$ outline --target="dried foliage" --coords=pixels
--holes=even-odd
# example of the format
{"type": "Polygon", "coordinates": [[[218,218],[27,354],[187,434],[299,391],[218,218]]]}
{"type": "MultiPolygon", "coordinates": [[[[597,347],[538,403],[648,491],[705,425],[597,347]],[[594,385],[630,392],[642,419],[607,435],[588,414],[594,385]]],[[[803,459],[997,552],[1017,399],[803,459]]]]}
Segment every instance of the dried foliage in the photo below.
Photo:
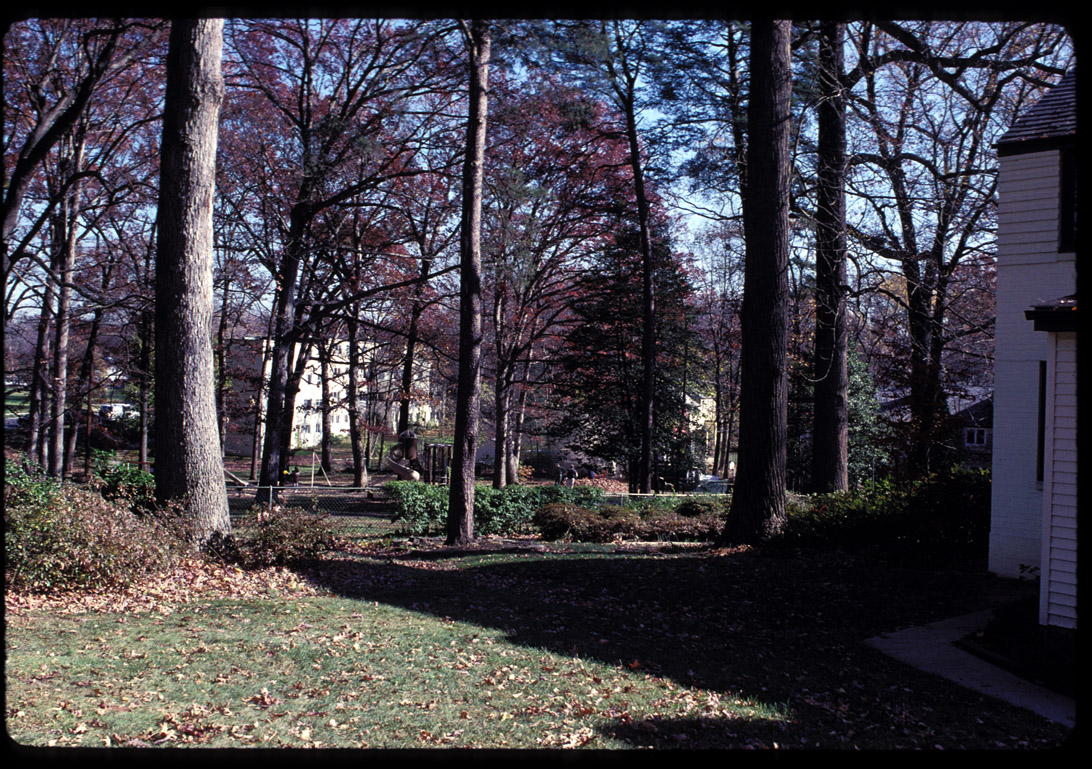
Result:
{"type": "Polygon", "coordinates": [[[93,489],[32,478],[19,466],[9,462],[6,475],[4,516],[6,576],[9,585],[18,589],[37,591],[77,588],[124,587],[141,575],[165,568],[190,549],[187,523],[176,507],[166,507],[140,515],[134,513],[128,498],[123,495],[109,501],[93,489]]]}

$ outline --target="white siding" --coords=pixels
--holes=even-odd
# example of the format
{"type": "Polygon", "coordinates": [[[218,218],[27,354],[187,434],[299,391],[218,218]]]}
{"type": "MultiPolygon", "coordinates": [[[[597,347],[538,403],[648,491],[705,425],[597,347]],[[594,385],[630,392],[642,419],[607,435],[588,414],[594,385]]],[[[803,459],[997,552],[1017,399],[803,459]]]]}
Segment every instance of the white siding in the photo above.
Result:
{"type": "Polygon", "coordinates": [[[1077,567],[1077,530],[1076,421],[1069,413],[1055,408],[1058,402],[1076,398],[1076,332],[1043,334],[1049,338],[1051,354],[1048,363],[1048,381],[1050,385],[1047,402],[1046,463],[1048,474],[1044,481],[1043,507],[1042,563],[1047,565],[1042,571],[1040,606],[1040,623],[1075,628],[1077,623],[1076,597],[1077,567]]]}
{"type": "MultiPolygon", "coordinates": [[[[1054,151],[1000,158],[995,347],[994,432],[989,570],[1003,576],[1019,577],[1022,566],[1039,567],[1042,553],[1042,485],[1036,481],[1039,362],[1048,360],[1048,333],[1036,332],[1023,313],[1029,306],[1075,293],[1076,278],[1075,255],[1058,253],[1058,235],[1060,155],[1054,151]]],[[[1055,399],[1056,408],[1075,410],[1075,390],[1071,396],[1060,392],[1055,399]]]]}

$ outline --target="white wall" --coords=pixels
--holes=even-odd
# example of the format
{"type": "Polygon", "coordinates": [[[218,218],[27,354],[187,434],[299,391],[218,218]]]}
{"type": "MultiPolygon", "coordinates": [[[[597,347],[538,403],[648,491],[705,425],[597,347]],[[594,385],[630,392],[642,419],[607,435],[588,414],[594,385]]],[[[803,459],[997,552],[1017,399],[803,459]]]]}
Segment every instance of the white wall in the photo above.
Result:
{"type": "Polygon", "coordinates": [[[1025,318],[1024,311],[1031,306],[1076,292],[1075,254],[1057,251],[1059,204],[1059,152],[1049,151],[1000,158],[995,351],[994,436],[989,570],[1004,576],[1019,576],[1021,565],[1038,568],[1041,556],[1043,495],[1041,483],[1036,482],[1039,362],[1048,360],[1048,334],[1034,331],[1033,323],[1025,318]]]}
{"type": "Polygon", "coordinates": [[[1076,332],[1042,334],[1049,339],[1051,350],[1048,366],[1048,381],[1053,383],[1047,400],[1046,465],[1051,472],[1044,478],[1042,572],[1040,606],[1040,623],[1075,628],[1077,620],[1076,594],[1077,590],[1077,442],[1076,438],[1077,360],[1076,332]]]}

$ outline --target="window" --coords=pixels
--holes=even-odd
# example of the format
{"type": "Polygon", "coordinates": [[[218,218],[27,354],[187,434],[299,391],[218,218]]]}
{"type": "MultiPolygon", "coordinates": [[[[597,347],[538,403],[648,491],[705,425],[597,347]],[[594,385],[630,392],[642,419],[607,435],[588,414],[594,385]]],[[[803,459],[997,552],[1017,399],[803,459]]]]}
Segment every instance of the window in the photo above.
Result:
{"type": "Polygon", "coordinates": [[[967,447],[978,448],[985,447],[987,443],[986,428],[965,428],[964,437],[964,445],[967,447]]]}

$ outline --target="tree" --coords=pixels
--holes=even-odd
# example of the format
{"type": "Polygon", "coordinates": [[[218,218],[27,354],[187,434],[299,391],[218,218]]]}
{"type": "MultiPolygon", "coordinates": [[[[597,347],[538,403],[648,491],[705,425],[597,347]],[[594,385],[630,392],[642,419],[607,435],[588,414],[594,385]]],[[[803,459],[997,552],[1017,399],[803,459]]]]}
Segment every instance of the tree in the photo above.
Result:
{"type": "Polygon", "coordinates": [[[620,123],[614,132],[625,139],[629,152],[627,163],[631,176],[642,265],[641,305],[643,314],[641,393],[641,458],[636,470],[638,488],[645,493],[652,491],[656,362],[656,305],[652,243],[651,196],[647,188],[648,149],[642,141],[641,124],[646,103],[642,91],[646,80],[659,59],[656,44],[658,25],[653,22],[614,19],[597,21],[558,21],[544,37],[554,64],[564,67],[567,76],[575,78],[584,90],[608,101],[614,108],[620,123]]]}
{"type": "MultiPolygon", "coordinates": [[[[556,428],[575,451],[605,460],[617,461],[626,468],[631,491],[637,493],[642,444],[642,358],[638,352],[643,334],[643,315],[640,304],[632,299],[641,291],[639,233],[630,227],[588,259],[590,263],[571,293],[573,320],[567,324],[564,345],[554,364],[554,394],[563,413],[556,428]]],[[[660,225],[653,230],[655,280],[663,300],[657,319],[656,336],[665,343],[658,345],[654,396],[657,403],[653,448],[656,474],[673,485],[695,469],[695,437],[688,413],[688,404],[704,384],[698,372],[700,351],[696,346],[693,289],[683,256],[673,250],[666,226],[660,225]]],[[[656,490],[663,488],[657,478],[656,490]]]]}
{"type": "MultiPolygon", "coordinates": [[[[394,180],[423,173],[412,161],[435,124],[445,124],[447,117],[414,99],[452,85],[442,44],[450,26],[446,23],[371,19],[307,19],[266,21],[244,20],[231,23],[231,67],[235,87],[230,113],[238,129],[233,134],[240,146],[232,154],[237,178],[259,180],[245,213],[273,224],[268,227],[275,243],[266,263],[277,285],[259,500],[269,494],[286,462],[287,428],[293,411],[290,362],[294,345],[315,332],[315,326],[324,316],[352,305],[356,297],[343,295],[319,305],[317,295],[327,266],[317,272],[310,263],[342,253],[331,240],[338,209],[366,205],[394,180]],[[259,121],[263,129],[260,152],[253,145],[253,123],[259,121]],[[308,281],[315,295],[308,294],[303,281],[308,281]]],[[[360,290],[372,296],[385,288],[368,285],[360,290]]]]}
{"type": "Polygon", "coordinates": [[[846,287],[845,166],[845,101],[843,91],[843,23],[823,22],[820,28],[819,51],[819,88],[817,166],[815,339],[812,374],[815,382],[813,420],[811,485],[814,492],[848,490],[848,383],[845,291],[846,287]]]}
{"type": "Polygon", "coordinates": [[[788,215],[790,160],[789,149],[791,77],[790,21],[760,21],[751,26],[751,91],[748,112],[747,187],[743,202],[746,249],[743,303],[741,313],[742,331],[740,453],[730,515],[723,536],[726,541],[751,544],[782,529],[786,518],[787,343],[789,219],[788,215]]]}
{"type": "Polygon", "coordinates": [[[481,282],[481,223],[483,176],[488,108],[488,77],[491,47],[490,23],[486,20],[477,19],[459,24],[465,36],[469,62],[469,82],[466,151],[463,169],[461,238],[460,243],[460,321],[458,381],[455,409],[455,427],[446,539],[447,545],[465,545],[474,540],[473,522],[475,469],[478,435],[482,337],[481,282]]]}
{"type": "Polygon", "coordinates": [[[554,78],[531,75],[517,82],[493,82],[491,89],[505,88],[501,105],[491,110],[489,160],[486,171],[485,232],[484,242],[486,298],[492,305],[492,356],[486,356],[494,393],[494,487],[518,481],[518,460],[533,356],[544,353],[550,337],[560,334],[573,316],[571,308],[580,290],[580,280],[592,254],[612,241],[632,183],[626,178],[627,144],[619,138],[607,137],[608,106],[587,99],[577,90],[558,84],[554,78]]]}
{"type": "Polygon", "coordinates": [[[981,260],[992,249],[997,177],[992,141],[1008,126],[1023,102],[1065,71],[1070,52],[1063,31],[1050,25],[1010,22],[993,25],[964,22],[862,23],[851,38],[859,62],[847,75],[846,84],[859,83],[862,91],[848,101],[856,130],[851,130],[848,188],[863,206],[847,232],[870,258],[861,279],[899,304],[904,315],[904,346],[897,350],[901,371],[893,389],[908,396],[908,470],[917,473],[937,468],[934,447],[946,429],[947,403],[946,356],[963,333],[977,334],[992,318],[972,329],[950,322],[958,292],[953,292],[953,280],[963,264],[981,260]]]}
{"type": "Polygon", "coordinates": [[[11,149],[3,197],[5,276],[9,296],[14,286],[32,286],[36,272],[46,285],[39,291],[39,340],[31,373],[31,421],[27,451],[57,476],[70,473],[77,429],[75,411],[89,379],[96,335],[106,304],[119,304],[118,297],[104,298],[110,281],[98,288],[82,278],[83,273],[120,260],[113,250],[97,248],[102,222],[116,207],[142,195],[138,190],[144,131],[159,118],[155,96],[162,78],[148,75],[162,61],[157,52],[164,23],[115,20],[33,19],[13,24],[5,38],[4,81],[15,86],[4,95],[5,146],[11,149]],[[88,311],[96,314],[75,383],[71,379],[70,358],[74,358],[72,328],[88,311]],[[94,231],[96,249],[88,248],[84,239],[94,231]]]}
{"type": "Polygon", "coordinates": [[[218,116],[224,89],[220,67],[223,20],[204,19],[172,21],[167,68],[167,89],[164,116],[156,272],[156,496],[159,501],[180,500],[196,525],[195,537],[204,547],[232,535],[217,428],[211,326],[213,261],[212,220],[218,116]]]}

